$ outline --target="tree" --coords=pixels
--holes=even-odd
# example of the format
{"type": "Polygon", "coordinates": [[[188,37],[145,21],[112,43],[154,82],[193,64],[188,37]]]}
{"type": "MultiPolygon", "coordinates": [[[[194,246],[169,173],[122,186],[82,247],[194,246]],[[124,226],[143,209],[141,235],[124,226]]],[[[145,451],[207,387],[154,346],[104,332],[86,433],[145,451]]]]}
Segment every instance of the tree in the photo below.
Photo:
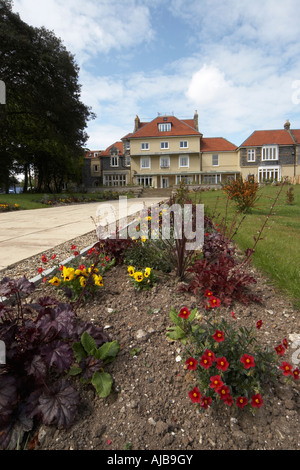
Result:
{"type": "Polygon", "coordinates": [[[10,175],[16,171],[24,172],[24,191],[27,190],[30,173],[30,168],[34,168],[37,178],[39,191],[44,189],[60,191],[64,181],[79,180],[84,153],[83,149],[88,137],[85,131],[88,120],[95,117],[91,110],[80,101],[81,87],[78,82],[79,69],[73,57],[54,33],[43,28],[33,28],[21,20],[18,14],[12,13],[11,2],[0,0],[0,78],[6,83],[6,104],[0,107],[0,157],[1,169],[0,184],[7,186],[10,175]]]}

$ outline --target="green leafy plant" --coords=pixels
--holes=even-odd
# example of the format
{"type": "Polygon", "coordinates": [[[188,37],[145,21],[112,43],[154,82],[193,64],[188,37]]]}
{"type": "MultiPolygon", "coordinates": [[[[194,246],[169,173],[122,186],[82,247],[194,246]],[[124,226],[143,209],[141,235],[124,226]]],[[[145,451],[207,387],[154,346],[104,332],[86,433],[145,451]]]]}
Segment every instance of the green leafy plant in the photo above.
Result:
{"type": "Polygon", "coordinates": [[[98,348],[96,341],[86,330],[81,337],[80,342],[75,342],[72,347],[76,361],[76,365],[71,366],[69,373],[72,376],[80,375],[82,383],[91,383],[95,388],[99,396],[103,398],[107,397],[110,394],[113,380],[109,373],[104,371],[103,367],[108,363],[112,362],[118,354],[120,346],[117,340],[110,342],[106,342],[98,348]]]}
{"type": "Polygon", "coordinates": [[[260,408],[263,403],[262,395],[267,384],[277,380],[283,374],[288,380],[299,379],[299,368],[292,370],[292,366],[283,360],[280,365],[278,358],[282,356],[287,346],[287,341],[283,340],[282,344],[271,350],[267,347],[263,347],[257,339],[256,334],[263,324],[260,320],[254,328],[238,327],[232,322],[237,320],[233,318],[231,322],[217,313],[220,303],[219,299],[215,297],[211,291],[207,290],[206,294],[207,302],[203,315],[199,315],[196,309],[190,311],[187,307],[183,307],[178,314],[173,308],[170,313],[170,318],[174,324],[167,332],[167,337],[172,340],[180,340],[184,346],[184,354],[185,368],[190,371],[194,371],[199,385],[189,391],[189,396],[193,403],[197,403],[202,411],[219,403],[242,408],[246,407],[252,411],[256,408],[260,408]]]}
{"type": "Polygon", "coordinates": [[[223,191],[227,195],[229,199],[235,201],[236,205],[238,211],[243,212],[249,212],[255,205],[257,201],[258,197],[259,183],[254,180],[254,178],[250,178],[247,180],[243,180],[242,176],[238,176],[235,180],[230,181],[230,182],[223,186],[223,191]]]}

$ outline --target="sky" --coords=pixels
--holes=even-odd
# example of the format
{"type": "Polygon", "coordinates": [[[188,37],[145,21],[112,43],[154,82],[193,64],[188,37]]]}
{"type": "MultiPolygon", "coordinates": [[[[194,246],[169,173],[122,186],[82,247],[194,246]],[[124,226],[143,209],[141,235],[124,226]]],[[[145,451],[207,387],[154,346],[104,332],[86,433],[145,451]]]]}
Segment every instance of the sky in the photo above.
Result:
{"type": "Polygon", "coordinates": [[[160,114],[171,114],[180,119],[191,119],[198,111],[199,131],[206,137],[223,137],[239,147],[254,130],[271,129],[281,129],[288,118],[292,128],[300,128],[300,15],[299,0],[171,0],[13,0],[13,10],[27,23],[36,27],[44,26],[55,33],[74,57],[80,69],[81,99],[96,115],[95,119],[88,122],[87,132],[89,138],[85,146],[92,150],[103,150],[133,130],[136,114],[143,121],[151,121],[160,114]]]}

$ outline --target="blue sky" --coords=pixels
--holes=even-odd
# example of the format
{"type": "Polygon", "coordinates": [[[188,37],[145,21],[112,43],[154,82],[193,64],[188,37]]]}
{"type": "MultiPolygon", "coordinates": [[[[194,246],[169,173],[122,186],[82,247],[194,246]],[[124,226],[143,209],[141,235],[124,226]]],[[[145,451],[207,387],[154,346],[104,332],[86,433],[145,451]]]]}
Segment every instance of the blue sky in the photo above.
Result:
{"type": "Polygon", "coordinates": [[[96,113],[96,119],[89,122],[87,130],[89,137],[87,147],[94,150],[104,149],[133,130],[135,115],[143,121],[153,120],[159,113],[166,114],[171,113],[181,119],[192,118],[196,109],[199,116],[199,129],[205,137],[224,137],[238,146],[256,129],[282,129],[286,119],[290,120],[292,128],[300,128],[300,29],[299,0],[208,0],[45,0],[14,0],[13,10],[28,24],[53,30],[72,54],[80,68],[79,82],[82,86],[82,101],[96,113]]]}

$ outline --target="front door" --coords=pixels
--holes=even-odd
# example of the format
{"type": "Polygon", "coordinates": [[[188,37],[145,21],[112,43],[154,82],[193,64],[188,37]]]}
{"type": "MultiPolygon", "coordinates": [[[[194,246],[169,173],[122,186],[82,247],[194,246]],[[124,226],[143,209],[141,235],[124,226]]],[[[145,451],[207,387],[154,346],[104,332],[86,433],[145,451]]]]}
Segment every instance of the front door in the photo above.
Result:
{"type": "Polygon", "coordinates": [[[169,185],[168,181],[168,177],[162,177],[162,188],[167,188],[169,185]]]}

